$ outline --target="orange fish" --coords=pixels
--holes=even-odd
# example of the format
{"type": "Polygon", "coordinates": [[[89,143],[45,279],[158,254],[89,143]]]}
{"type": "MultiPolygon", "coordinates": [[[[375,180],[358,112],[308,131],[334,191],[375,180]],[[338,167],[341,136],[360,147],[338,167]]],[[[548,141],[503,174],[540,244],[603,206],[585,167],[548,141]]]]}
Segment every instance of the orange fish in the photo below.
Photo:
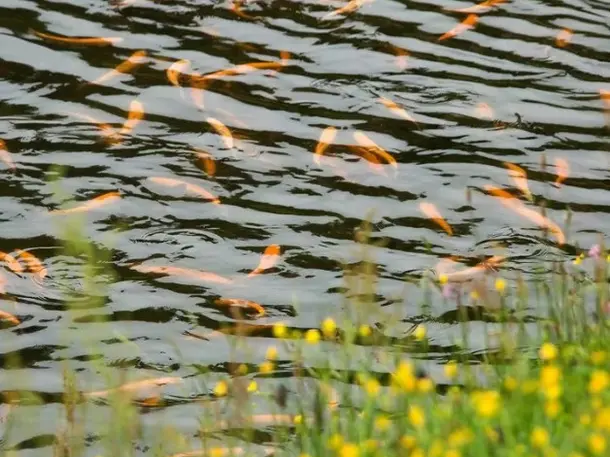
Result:
{"type": "Polygon", "coordinates": [[[0,310],[0,321],[3,321],[8,322],[14,325],[16,325],[20,324],[20,320],[18,318],[11,314],[7,312],[0,310]]]}
{"type": "Polygon", "coordinates": [[[6,290],[6,286],[7,282],[5,277],[1,272],[0,274],[0,294],[4,294],[6,290]]]}
{"type": "Polygon", "coordinates": [[[27,267],[30,272],[34,273],[38,280],[41,281],[45,278],[47,274],[47,270],[42,263],[35,255],[17,248],[17,257],[25,263],[27,267]]]}
{"type": "Polygon", "coordinates": [[[149,178],[152,182],[169,187],[184,186],[188,192],[189,191],[210,201],[214,204],[220,204],[219,198],[209,192],[201,187],[197,185],[191,184],[181,180],[171,178],[159,177],[151,177],[149,178]]]}
{"type": "Polygon", "coordinates": [[[419,205],[421,211],[428,217],[431,219],[451,236],[453,235],[453,231],[451,227],[444,219],[434,204],[423,202],[419,205]]]}
{"type": "Polygon", "coordinates": [[[383,175],[387,177],[387,175],[383,168],[383,166],[378,156],[369,151],[368,149],[353,145],[348,145],[348,148],[357,155],[365,160],[373,171],[378,174],[383,175]]]}
{"type": "Polygon", "coordinates": [[[477,24],[478,20],[478,16],[475,14],[469,14],[466,19],[459,24],[455,27],[438,38],[438,41],[446,40],[447,39],[452,38],[464,32],[473,28],[477,24]]]}
{"type": "Polygon", "coordinates": [[[102,122],[90,116],[77,113],[69,113],[88,121],[96,125],[100,130],[100,132],[105,139],[104,141],[108,144],[111,145],[120,143],[122,141],[121,137],[115,129],[111,125],[102,122]]]}
{"type": "Polygon", "coordinates": [[[137,100],[133,100],[130,104],[130,106],[127,118],[122,128],[119,133],[122,136],[130,133],[144,117],[144,108],[142,104],[137,100]]]}
{"type": "Polygon", "coordinates": [[[492,108],[486,103],[482,102],[483,103],[478,103],[475,109],[475,114],[478,118],[488,120],[493,120],[494,118],[494,112],[492,108]]]}
{"type": "Polygon", "coordinates": [[[276,244],[272,244],[267,247],[264,252],[260,260],[259,264],[253,271],[248,274],[248,277],[252,277],[261,273],[265,270],[273,267],[278,261],[280,257],[281,250],[280,246],[276,244]]]}
{"type": "Polygon", "coordinates": [[[605,106],[605,112],[604,114],[606,118],[606,123],[609,128],[610,126],[610,90],[600,89],[599,91],[601,99],[605,106]]]}
{"type": "Polygon", "coordinates": [[[237,307],[256,312],[258,317],[262,317],[265,313],[265,309],[259,304],[253,301],[240,299],[228,299],[223,298],[215,300],[215,304],[220,306],[237,307]]]}
{"type": "Polygon", "coordinates": [[[554,184],[558,187],[566,180],[569,174],[569,163],[564,159],[560,158],[556,158],[555,161],[557,172],[557,178],[554,184]]]}
{"type": "Polygon", "coordinates": [[[80,206],[72,208],[61,210],[53,210],[48,213],[53,214],[65,214],[78,213],[87,211],[101,207],[110,203],[115,202],[121,199],[119,192],[109,192],[91,200],[80,206]]]}
{"type": "Polygon", "coordinates": [[[230,130],[223,123],[216,119],[209,116],[206,120],[214,129],[219,134],[222,136],[222,139],[227,149],[232,149],[234,146],[234,140],[230,130]]]}
{"type": "Polygon", "coordinates": [[[109,80],[119,75],[127,73],[131,71],[139,65],[143,64],[146,60],[147,52],[142,50],[134,53],[125,61],[120,64],[114,69],[89,84],[100,84],[109,80]]]}
{"type": "Polygon", "coordinates": [[[242,18],[250,20],[256,20],[256,18],[245,13],[241,10],[241,8],[242,0],[233,0],[233,3],[231,7],[231,11],[232,11],[237,15],[242,18]]]}
{"type": "Polygon", "coordinates": [[[200,162],[202,162],[205,170],[208,175],[212,177],[216,174],[216,164],[212,156],[208,153],[204,151],[198,150],[194,150],[195,153],[200,162]]]}
{"type": "Polygon", "coordinates": [[[393,113],[398,116],[417,125],[417,123],[415,119],[403,109],[401,108],[393,101],[383,97],[379,97],[379,101],[393,113]]]}
{"type": "Polygon", "coordinates": [[[508,0],[486,0],[481,3],[468,8],[458,9],[453,9],[452,11],[463,13],[483,13],[487,11],[496,5],[506,2],[508,0]]]}
{"type": "Polygon", "coordinates": [[[257,62],[238,65],[228,69],[218,71],[214,73],[202,76],[196,78],[192,78],[192,81],[197,84],[201,84],[205,85],[210,80],[217,79],[228,76],[232,76],[249,73],[258,70],[262,70],[266,69],[277,70],[283,67],[288,60],[290,54],[286,52],[282,52],[280,56],[282,59],[278,62],[257,62]]]}
{"type": "Polygon", "coordinates": [[[0,261],[5,262],[10,270],[16,273],[21,273],[25,270],[24,269],[21,265],[14,257],[7,253],[0,251],[0,261]]]}
{"type": "Polygon", "coordinates": [[[520,167],[514,164],[508,162],[504,162],[504,164],[509,170],[509,175],[515,184],[521,191],[525,195],[528,200],[533,201],[533,197],[529,189],[527,179],[527,175],[525,171],[520,167]]]}
{"type": "Polygon", "coordinates": [[[146,380],[131,382],[115,388],[106,390],[84,393],[83,395],[88,398],[95,397],[103,397],[115,392],[122,391],[122,392],[129,391],[135,391],[147,388],[156,388],[171,384],[183,383],[182,377],[162,377],[160,378],[150,379],[146,380]]]}
{"type": "Polygon", "coordinates": [[[485,189],[494,196],[499,197],[499,201],[505,206],[538,225],[549,230],[556,236],[558,244],[561,245],[565,244],[566,240],[563,232],[557,224],[546,217],[529,208],[525,207],[522,203],[509,193],[503,190],[490,185],[484,185],[485,189]]]}
{"type": "Polygon", "coordinates": [[[32,29],[29,29],[30,33],[34,34],[41,38],[59,43],[66,44],[93,46],[106,46],[118,44],[123,41],[123,38],[113,37],[85,38],[65,37],[38,32],[32,29]]]}
{"type": "Polygon", "coordinates": [[[205,109],[204,102],[204,92],[201,88],[193,83],[202,76],[198,73],[193,73],[190,78],[191,86],[190,91],[192,100],[197,108],[203,111],[205,109]]]}
{"type": "Polygon", "coordinates": [[[0,138],[0,160],[1,160],[6,164],[8,168],[15,172],[16,168],[16,167],[14,162],[7,148],[6,143],[2,140],[0,138]]]}
{"type": "Polygon", "coordinates": [[[325,15],[321,20],[326,20],[338,15],[342,15],[351,13],[351,12],[355,11],[361,7],[366,3],[367,3],[373,0],[350,0],[348,4],[344,6],[325,15]]]}
{"type": "Polygon", "coordinates": [[[331,145],[336,137],[337,133],[337,129],[331,126],[324,129],[321,134],[319,141],[316,145],[314,153],[313,160],[319,166],[321,157],[329,146],[331,145]]]}
{"type": "Polygon", "coordinates": [[[130,268],[142,273],[149,273],[171,275],[181,276],[207,282],[212,282],[222,284],[230,284],[234,282],[232,280],[213,273],[177,267],[167,266],[155,266],[133,265],[130,268]]]}
{"type": "Polygon", "coordinates": [[[570,28],[565,28],[559,32],[556,37],[555,42],[556,46],[560,47],[561,48],[567,47],[569,43],[570,43],[573,36],[573,32],[570,28]]]}
{"type": "Polygon", "coordinates": [[[437,270],[437,273],[440,273],[440,277],[444,277],[449,282],[462,282],[469,281],[481,274],[494,269],[504,261],[505,257],[503,256],[494,256],[475,266],[458,272],[450,273],[443,273],[437,270]]]}
{"type": "Polygon", "coordinates": [[[406,50],[397,46],[390,44],[389,46],[396,57],[395,62],[396,66],[401,70],[405,70],[408,66],[408,62],[409,52],[406,50]]]}
{"type": "Polygon", "coordinates": [[[397,163],[393,156],[392,156],[383,149],[373,142],[370,138],[360,131],[356,131],[353,135],[355,140],[359,143],[359,145],[370,150],[372,152],[380,157],[395,168],[397,169],[398,167],[397,163]]]}
{"type": "Polygon", "coordinates": [[[166,74],[168,79],[171,84],[177,87],[180,87],[180,78],[184,73],[184,72],[191,64],[190,60],[186,59],[182,59],[176,62],[175,62],[167,69],[166,74]]]}

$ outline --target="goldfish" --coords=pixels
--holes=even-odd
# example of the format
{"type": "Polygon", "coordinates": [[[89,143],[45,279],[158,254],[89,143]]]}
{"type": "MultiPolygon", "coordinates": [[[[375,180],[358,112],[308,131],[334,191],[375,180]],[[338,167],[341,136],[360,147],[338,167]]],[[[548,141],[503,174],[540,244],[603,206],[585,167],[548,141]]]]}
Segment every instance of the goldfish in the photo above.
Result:
{"type": "Polygon", "coordinates": [[[123,38],[115,37],[98,37],[88,38],[66,37],[48,34],[29,29],[30,33],[34,34],[41,38],[58,43],[91,46],[104,46],[115,45],[123,41],[123,38]]]}
{"type": "Polygon", "coordinates": [[[492,257],[480,263],[475,266],[458,272],[448,273],[441,273],[439,276],[448,282],[464,282],[469,281],[475,278],[479,275],[495,268],[503,262],[505,258],[504,256],[492,256],[492,257]]]}
{"type": "Polygon", "coordinates": [[[199,87],[193,84],[193,81],[202,76],[198,73],[193,73],[190,79],[192,84],[190,88],[191,97],[194,103],[197,108],[203,111],[205,109],[204,100],[204,91],[199,87]]]}
{"type": "Polygon", "coordinates": [[[562,48],[567,47],[571,41],[571,40],[573,36],[573,32],[572,30],[568,28],[563,28],[557,35],[555,41],[556,46],[562,48]]]}
{"type": "Polygon", "coordinates": [[[5,262],[10,270],[16,273],[21,273],[25,270],[22,266],[14,257],[7,253],[0,251],[0,261],[1,261],[5,262]]]}
{"type": "Polygon", "coordinates": [[[252,277],[261,273],[265,270],[271,268],[279,261],[281,249],[280,246],[276,244],[272,244],[267,247],[264,252],[260,260],[259,264],[253,271],[248,274],[248,277],[252,277]]]}
{"type": "Polygon", "coordinates": [[[569,164],[566,159],[558,158],[555,161],[557,172],[557,178],[555,182],[555,186],[559,187],[564,180],[568,178],[569,172],[569,164]]]}
{"type": "Polygon", "coordinates": [[[555,236],[559,245],[563,245],[566,241],[564,233],[557,224],[546,217],[529,208],[526,207],[518,200],[509,193],[503,190],[490,185],[484,185],[485,189],[494,196],[499,197],[499,201],[505,206],[538,225],[551,231],[555,236]]]}
{"type": "Polygon", "coordinates": [[[168,266],[147,266],[135,264],[130,267],[134,270],[143,273],[149,273],[171,275],[181,276],[207,282],[212,282],[222,284],[230,284],[234,282],[232,280],[218,275],[214,273],[200,271],[184,268],[168,266]]]}
{"type": "Polygon", "coordinates": [[[234,146],[234,140],[230,130],[223,123],[216,119],[209,116],[206,120],[214,129],[218,133],[222,136],[222,139],[227,149],[232,149],[234,146]]]}
{"type": "Polygon", "coordinates": [[[601,89],[599,90],[600,96],[600,97],[605,106],[605,112],[604,114],[606,118],[606,123],[609,128],[610,126],[610,90],[601,89]]]}
{"type": "Polygon", "coordinates": [[[356,131],[353,135],[355,139],[361,146],[370,150],[375,154],[384,159],[387,163],[398,169],[397,161],[388,153],[371,140],[370,138],[360,131],[356,131]]]}
{"type": "Polygon", "coordinates": [[[215,304],[220,306],[237,307],[248,310],[256,312],[258,317],[262,317],[265,313],[265,309],[258,303],[249,300],[237,299],[222,298],[215,300],[215,304]]]}
{"type": "Polygon", "coordinates": [[[108,72],[89,84],[100,84],[105,82],[121,74],[127,73],[131,71],[139,65],[143,64],[146,61],[147,53],[146,51],[141,50],[135,52],[125,61],[120,64],[114,69],[108,72]]]}
{"type": "Polygon", "coordinates": [[[13,171],[15,171],[16,167],[14,162],[9,152],[5,142],[1,138],[0,140],[0,160],[1,160],[5,163],[7,167],[13,171]]]}
{"type": "Polygon", "coordinates": [[[405,70],[408,66],[408,62],[409,52],[406,50],[397,46],[389,44],[390,47],[395,55],[395,64],[399,70],[405,70]]]}
{"type": "Polygon", "coordinates": [[[188,192],[189,191],[210,201],[214,204],[220,204],[219,198],[209,192],[201,187],[197,185],[191,184],[181,180],[171,178],[159,177],[151,177],[150,180],[155,183],[171,187],[184,186],[188,192]]]}
{"type": "Polygon", "coordinates": [[[326,150],[334,140],[337,134],[337,130],[335,127],[329,126],[322,131],[320,138],[315,148],[313,160],[317,165],[320,165],[320,159],[326,150]]]}
{"type": "Polygon", "coordinates": [[[53,210],[48,213],[52,214],[68,214],[84,212],[104,206],[110,203],[118,201],[121,198],[120,193],[115,191],[106,193],[86,202],[82,205],[72,208],[60,210],[53,210]]]}
{"type": "Polygon", "coordinates": [[[379,101],[393,113],[398,116],[417,125],[417,123],[415,119],[403,109],[401,108],[393,101],[383,97],[379,97],[379,101]]]}
{"type": "Polygon", "coordinates": [[[256,18],[245,13],[241,10],[241,8],[242,0],[233,0],[232,6],[231,7],[231,11],[232,11],[238,16],[245,19],[252,20],[256,20],[256,18]]]}
{"type": "Polygon", "coordinates": [[[160,378],[150,379],[132,382],[123,385],[112,389],[84,393],[84,396],[88,398],[95,397],[104,397],[112,393],[120,391],[124,392],[129,391],[135,391],[147,388],[156,388],[171,384],[183,383],[182,377],[161,377],[160,378]]]}
{"type": "Polygon", "coordinates": [[[93,117],[87,115],[76,113],[69,113],[75,116],[88,121],[96,125],[100,129],[102,136],[106,139],[104,140],[107,144],[111,145],[120,143],[122,141],[121,137],[115,129],[110,125],[106,123],[101,122],[93,117]]]}
{"type": "Polygon", "coordinates": [[[459,24],[455,27],[438,38],[438,41],[446,40],[447,39],[452,38],[470,29],[474,28],[478,21],[478,16],[475,14],[469,14],[466,19],[459,24]]]}
{"type": "Polygon", "coordinates": [[[216,164],[213,157],[208,153],[204,151],[198,150],[194,150],[195,153],[199,161],[201,161],[207,174],[212,177],[216,174],[216,164]]]}
{"type": "Polygon", "coordinates": [[[463,13],[482,13],[487,11],[496,5],[506,2],[508,0],[486,0],[471,7],[460,9],[453,9],[452,11],[463,13]]]}
{"type": "Polygon", "coordinates": [[[348,145],[348,148],[357,155],[361,157],[366,160],[370,168],[376,173],[388,177],[384,170],[379,157],[374,154],[365,148],[353,145],[348,145]]]}
{"type": "Polygon", "coordinates": [[[130,106],[127,118],[122,128],[119,133],[122,136],[130,133],[136,126],[144,117],[144,108],[142,104],[138,100],[133,100],[130,104],[130,106]]]}
{"type": "MultiPolygon", "coordinates": [[[[0,310],[0,322],[7,322],[14,325],[18,325],[20,324],[20,320],[18,318],[11,314],[7,312],[0,310]]],[[[3,292],[0,287],[0,290],[3,294],[3,292]]]]}
{"type": "Polygon", "coordinates": [[[281,60],[278,62],[257,62],[241,64],[228,69],[217,71],[217,72],[191,79],[196,84],[205,84],[210,80],[217,79],[228,76],[232,76],[249,73],[254,71],[267,69],[276,70],[282,68],[287,62],[290,54],[285,52],[281,54],[281,60]]]}
{"type": "Polygon", "coordinates": [[[475,114],[478,118],[488,120],[493,120],[494,118],[494,113],[493,109],[486,103],[482,102],[477,104],[475,110],[475,114]]]}
{"type": "Polygon", "coordinates": [[[533,201],[533,197],[529,189],[527,179],[527,175],[525,171],[520,167],[514,164],[508,162],[504,162],[504,164],[509,170],[509,175],[515,184],[521,191],[525,195],[528,200],[533,201]]]}
{"type": "Polygon", "coordinates": [[[325,15],[321,20],[326,20],[338,15],[342,15],[350,13],[357,10],[361,7],[366,3],[373,1],[371,0],[350,0],[348,4],[344,6],[325,15]]]}
{"type": "Polygon", "coordinates": [[[27,267],[30,272],[35,273],[36,277],[41,281],[45,278],[47,274],[47,270],[42,263],[35,255],[17,248],[17,258],[24,261],[27,267]]]}
{"type": "Polygon", "coordinates": [[[428,217],[431,219],[451,236],[453,235],[453,231],[451,227],[445,220],[441,215],[435,205],[427,202],[422,202],[419,206],[421,211],[428,217]]]}
{"type": "Polygon", "coordinates": [[[189,67],[191,64],[190,60],[186,59],[182,59],[170,65],[170,67],[166,70],[166,74],[168,79],[171,84],[177,87],[180,87],[180,78],[183,74],[185,69],[189,67]]]}

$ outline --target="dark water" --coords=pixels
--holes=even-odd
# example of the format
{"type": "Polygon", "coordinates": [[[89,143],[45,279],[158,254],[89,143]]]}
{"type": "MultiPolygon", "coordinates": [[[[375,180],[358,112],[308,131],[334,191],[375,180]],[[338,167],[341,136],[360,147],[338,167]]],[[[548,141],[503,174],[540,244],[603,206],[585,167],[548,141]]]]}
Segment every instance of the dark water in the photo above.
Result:
{"type": "MultiPolygon", "coordinates": [[[[476,28],[447,41],[437,39],[467,16],[447,9],[472,6],[464,1],[375,1],[346,16],[323,17],[346,3],[331,1],[252,1],[241,7],[253,20],[237,16],[229,2],[138,1],[124,8],[103,0],[4,0],[0,8],[0,133],[16,165],[14,173],[5,163],[0,169],[0,250],[11,254],[23,248],[40,258],[49,272],[40,288],[30,275],[2,271],[7,282],[0,309],[14,314],[23,322],[0,330],[0,356],[4,362],[18,352],[26,368],[0,371],[0,389],[38,391],[48,404],[25,407],[37,410],[36,426],[20,427],[8,443],[38,454],[58,427],[62,361],[68,361],[88,389],[103,389],[96,362],[116,372],[128,368],[130,379],[170,375],[186,377],[185,385],[163,389],[166,405],[144,416],[151,424],[163,417],[188,434],[196,430],[194,398],[205,397],[217,380],[227,377],[228,361],[262,363],[267,348],[277,344],[268,330],[260,330],[234,351],[234,338],[214,336],[208,341],[188,337],[184,331],[204,334],[234,319],[213,303],[219,297],[249,299],[264,305],[267,314],[253,324],[281,322],[298,329],[317,328],[324,317],[344,315],[344,264],[355,266],[361,260],[355,234],[371,209],[374,239],[386,242],[371,253],[378,266],[377,303],[395,324],[388,335],[400,338],[419,320],[421,295],[404,280],[416,281],[442,257],[458,256],[462,269],[492,255],[507,256],[499,275],[511,279],[521,273],[530,277],[543,260],[569,261],[608,234],[610,225],[610,138],[599,89],[610,90],[610,14],[605,1],[518,1],[502,4],[481,15],[476,28]],[[47,213],[64,206],[54,193],[52,165],[65,167],[59,188],[80,203],[108,192],[120,191],[122,199],[80,216],[86,235],[99,252],[110,252],[116,278],[97,307],[83,306],[71,315],[63,305],[66,289],[82,293],[84,260],[60,252],[61,225],[71,218],[47,213]],[[518,193],[503,163],[511,162],[526,170],[535,205],[545,204],[547,216],[564,228],[569,207],[572,215],[567,244],[560,246],[531,222],[499,204],[482,186],[489,184],[518,193]],[[192,62],[185,72],[205,74],[252,61],[279,61],[281,50],[292,53],[286,66],[278,71],[262,70],[215,80],[204,90],[203,109],[193,101],[187,77],[181,77],[182,88],[171,86],[164,72],[180,58],[192,62]],[[202,270],[235,279],[233,284],[221,284],[182,277],[146,275],[127,268],[132,262],[202,270]],[[145,117],[120,144],[104,144],[98,128],[85,115],[120,129],[135,98],[144,105],[145,117]],[[399,167],[373,166],[347,148],[360,130],[395,158],[399,167]],[[72,37],[120,37],[123,42],[107,47],[77,46],[44,40],[29,30],[72,37]],[[154,176],[184,180],[219,196],[220,206],[150,181],[154,176]],[[140,49],[149,55],[142,66],[99,85],[89,84],[140,49]],[[282,260],[270,271],[246,280],[267,245],[281,245],[282,260]],[[312,155],[322,130],[330,125],[338,129],[337,138],[318,166],[312,155]],[[419,203],[433,202],[455,232],[450,237],[421,212],[419,203]],[[226,124],[237,138],[230,151],[207,121],[210,116],[226,124]],[[193,151],[206,151],[216,160],[217,174],[209,177],[193,151]],[[393,100],[418,122],[401,119],[378,101],[381,96],[393,100]],[[555,186],[557,158],[568,160],[570,174],[560,187],[555,186]],[[554,38],[563,27],[575,31],[569,46],[557,47],[554,38]],[[112,323],[94,322],[103,315],[112,323]]],[[[429,325],[431,351],[424,364],[438,381],[443,373],[438,362],[461,334],[451,318],[457,305],[434,291],[429,325]]],[[[293,371],[289,355],[281,344],[276,378],[258,378],[260,390],[268,391],[293,371]]],[[[336,347],[327,343],[323,357],[315,348],[307,349],[307,364],[314,367],[336,356],[336,347]]],[[[482,321],[473,321],[471,349],[478,354],[486,348],[482,321]]],[[[388,369],[373,356],[374,348],[361,347],[361,356],[380,372],[388,369]]],[[[97,422],[104,423],[105,408],[100,407],[97,422]]]]}

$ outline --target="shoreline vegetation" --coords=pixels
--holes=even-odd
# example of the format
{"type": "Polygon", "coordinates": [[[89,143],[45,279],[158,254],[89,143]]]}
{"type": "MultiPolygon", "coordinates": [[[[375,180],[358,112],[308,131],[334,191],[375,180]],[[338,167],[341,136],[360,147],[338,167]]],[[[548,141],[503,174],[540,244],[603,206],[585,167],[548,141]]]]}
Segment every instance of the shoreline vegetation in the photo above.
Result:
{"type": "MultiPolygon", "coordinates": [[[[610,302],[608,288],[610,253],[598,244],[567,263],[556,262],[533,282],[519,277],[508,281],[500,268],[502,256],[494,256],[460,272],[451,271],[442,261],[434,274],[423,274],[418,283],[422,289],[421,320],[400,337],[386,335],[396,319],[375,301],[377,275],[370,224],[365,222],[356,236],[362,260],[345,268],[345,316],[323,319],[319,328],[296,330],[283,323],[260,325],[248,321],[247,301],[229,309],[237,325],[204,334],[189,330],[184,336],[205,341],[222,335],[230,339],[233,352],[249,347],[245,336],[256,334],[275,339],[262,362],[242,363],[230,362],[220,378],[217,371],[203,393],[192,398],[198,412],[189,420],[198,421],[196,433],[186,433],[170,421],[145,421],[145,414],[171,407],[171,399],[163,395],[165,387],[185,388],[186,379],[171,374],[155,377],[112,379],[102,360],[91,360],[109,388],[87,390],[68,361],[64,361],[64,388],[60,400],[62,416],[57,418],[57,431],[50,441],[32,447],[53,446],[53,457],[108,456],[135,456],[143,453],[172,457],[248,455],[332,456],[481,457],[580,457],[609,455],[610,447],[610,352],[608,348],[610,302]],[[433,360],[435,349],[428,336],[429,303],[432,293],[455,305],[460,337],[454,342],[454,354],[437,352],[435,373],[427,372],[423,362],[433,360]],[[467,351],[475,320],[490,350],[472,358],[467,351]],[[104,408],[106,430],[90,431],[86,423],[104,408]],[[291,377],[276,377],[278,366],[287,362],[291,368],[291,377]]],[[[115,280],[108,258],[102,258],[76,221],[69,221],[63,234],[65,254],[85,260],[83,290],[78,297],[66,297],[66,311],[77,314],[85,296],[90,307],[104,306],[104,287],[115,280]],[[107,278],[108,284],[100,284],[99,276],[107,278]]],[[[48,402],[30,391],[3,391],[0,413],[1,455],[15,455],[21,448],[10,436],[21,427],[33,426],[26,407],[48,402]]],[[[22,366],[16,351],[5,357],[4,371],[22,366]]],[[[268,261],[279,252],[272,248],[260,262],[268,261]]],[[[94,342],[82,340],[94,355],[94,342]]]]}

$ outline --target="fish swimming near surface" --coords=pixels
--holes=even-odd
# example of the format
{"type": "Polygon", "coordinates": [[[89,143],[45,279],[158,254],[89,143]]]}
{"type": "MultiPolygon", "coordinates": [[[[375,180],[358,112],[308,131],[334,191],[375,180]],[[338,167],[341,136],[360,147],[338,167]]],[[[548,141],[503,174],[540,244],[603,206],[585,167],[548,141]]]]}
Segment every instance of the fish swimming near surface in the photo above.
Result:
{"type": "Polygon", "coordinates": [[[79,213],[88,211],[99,208],[106,205],[120,200],[121,196],[119,192],[114,191],[106,193],[84,203],[84,204],[71,208],[67,209],[55,210],[50,211],[49,214],[60,215],[79,213]]]}

